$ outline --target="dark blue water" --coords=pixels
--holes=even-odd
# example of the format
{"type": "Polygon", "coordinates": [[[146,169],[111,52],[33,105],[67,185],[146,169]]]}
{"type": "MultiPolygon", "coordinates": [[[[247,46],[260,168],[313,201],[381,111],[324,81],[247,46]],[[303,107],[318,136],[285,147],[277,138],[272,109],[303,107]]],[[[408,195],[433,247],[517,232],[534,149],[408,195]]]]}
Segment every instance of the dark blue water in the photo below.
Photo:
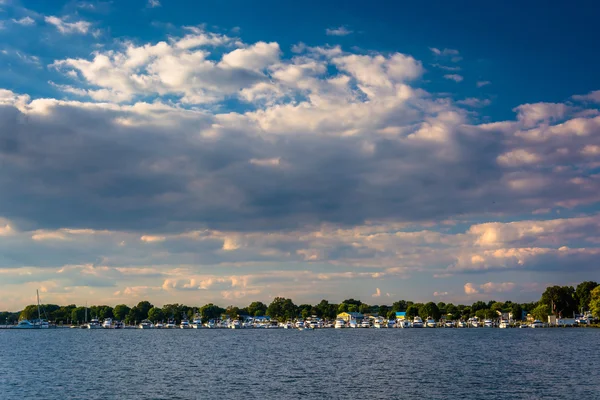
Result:
{"type": "Polygon", "coordinates": [[[60,330],[0,331],[0,398],[83,399],[243,399],[350,398],[380,399],[403,398],[452,399],[600,399],[600,329],[461,329],[362,329],[301,331],[289,330],[60,330]]]}

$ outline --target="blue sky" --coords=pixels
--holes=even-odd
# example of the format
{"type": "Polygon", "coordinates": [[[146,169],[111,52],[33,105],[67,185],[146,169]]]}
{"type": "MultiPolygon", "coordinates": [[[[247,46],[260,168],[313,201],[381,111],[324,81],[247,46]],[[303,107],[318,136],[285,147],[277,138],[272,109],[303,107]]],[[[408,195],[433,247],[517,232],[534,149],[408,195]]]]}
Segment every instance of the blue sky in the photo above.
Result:
{"type": "Polygon", "coordinates": [[[64,2],[0,0],[0,157],[4,171],[0,187],[0,309],[22,307],[39,287],[48,301],[130,303],[148,297],[158,304],[171,302],[244,304],[288,294],[300,302],[357,297],[376,304],[400,299],[470,302],[481,299],[536,300],[546,284],[599,279],[597,268],[600,185],[600,78],[592,66],[598,65],[596,3],[589,1],[574,7],[561,2],[450,3],[446,2],[302,2],[192,1],[64,2]]]}

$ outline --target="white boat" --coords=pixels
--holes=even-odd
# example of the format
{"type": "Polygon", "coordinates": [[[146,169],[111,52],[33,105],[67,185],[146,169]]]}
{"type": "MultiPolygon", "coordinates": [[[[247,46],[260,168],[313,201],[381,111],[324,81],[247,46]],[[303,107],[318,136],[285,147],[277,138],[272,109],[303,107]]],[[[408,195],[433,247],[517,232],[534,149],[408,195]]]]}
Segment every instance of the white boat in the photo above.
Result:
{"type": "Polygon", "coordinates": [[[216,325],[214,320],[210,320],[206,323],[206,327],[208,328],[212,328],[211,329],[216,327],[216,325]]]}
{"type": "Polygon", "coordinates": [[[531,329],[532,328],[543,328],[544,326],[543,322],[539,320],[535,320],[529,325],[531,329]]]}
{"type": "Polygon", "coordinates": [[[110,329],[113,328],[113,322],[111,318],[107,318],[103,321],[102,326],[102,328],[106,329],[110,329]]]}
{"type": "Polygon", "coordinates": [[[154,328],[157,329],[162,329],[166,326],[161,322],[157,322],[154,324],[154,328]]]}
{"type": "Polygon", "coordinates": [[[428,317],[425,324],[427,328],[436,328],[436,322],[433,318],[429,317],[428,317]]]}
{"type": "Polygon", "coordinates": [[[296,328],[300,329],[304,328],[304,322],[302,321],[296,321],[295,326],[296,328]]]}
{"type": "Polygon", "coordinates": [[[392,320],[388,320],[387,325],[388,328],[395,328],[396,324],[396,321],[392,320]]]}
{"type": "Polygon", "coordinates": [[[293,328],[293,324],[289,321],[288,321],[284,323],[281,324],[283,325],[281,325],[283,329],[291,329],[293,328]]]}
{"type": "Polygon", "coordinates": [[[493,321],[489,319],[488,319],[484,320],[484,322],[483,327],[486,328],[493,328],[493,321]]]}
{"type": "Polygon", "coordinates": [[[345,321],[341,319],[337,319],[334,326],[335,329],[341,329],[346,327],[346,323],[345,321]]]}
{"type": "Polygon", "coordinates": [[[354,319],[350,319],[349,324],[348,324],[350,328],[357,328],[358,326],[358,324],[356,320],[354,319]]]}
{"type": "Polygon", "coordinates": [[[16,329],[31,329],[35,328],[34,324],[28,320],[24,319],[22,320],[20,320],[17,325],[12,328],[16,329]]]}
{"type": "Polygon", "coordinates": [[[365,318],[365,320],[364,318],[360,325],[361,328],[370,328],[370,324],[369,320],[365,318]]]}
{"type": "Polygon", "coordinates": [[[468,326],[468,324],[464,321],[461,320],[460,322],[459,320],[456,326],[459,328],[467,328],[468,326]]]}
{"type": "Polygon", "coordinates": [[[142,329],[153,329],[154,327],[154,326],[151,321],[147,320],[143,320],[139,325],[139,328],[142,329]]]}
{"type": "Polygon", "coordinates": [[[87,325],[87,329],[101,329],[102,327],[102,326],[97,318],[92,318],[90,322],[87,325]]]}
{"type": "Polygon", "coordinates": [[[170,319],[165,326],[166,329],[172,329],[176,328],[176,325],[174,320],[170,319]]]}
{"type": "Polygon", "coordinates": [[[180,329],[191,329],[192,327],[188,320],[187,319],[183,319],[180,324],[180,329]]]}
{"type": "Polygon", "coordinates": [[[499,324],[499,328],[504,329],[509,328],[510,326],[509,321],[507,320],[502,319],[499,324]]]}
{"type": "Polygon", "coordinates": [[[241,324],[239,320],[235,320],[231,322],[230,327],[232,329],[241,329],[241,324]]]}
{"type": "Polygon", "coordinates": [[[415,316],[413,320],[412,325],[413,328],[423,328],[424,326],[423,321],[419,316],[415,316]]]}
{"type": "Polygon", "coordinates": [[[192,324],[192,328],[197,329],[201,329],[202,327],[203,326],[201,317],[197,316],[193,319],[192,324]]]}
{"type": "Polygon", "coordinates": [[[479,327],[479,319],[476,317],[474,317],[470,319],[470,325],[475,328],[479,327]]]}
{"type": "Polygon", "coordinates": [[[447,321],[444,323],[444,327],[447,328],[454,328],[455,326],[453,322],[451,321],[447,321]]]}
{"type": "Polygon", "coordinates": [[[411,328],[411,324],[410,321],[405,319],[398,322],[398,324],[400,327],[401,328],[411,328]]]}

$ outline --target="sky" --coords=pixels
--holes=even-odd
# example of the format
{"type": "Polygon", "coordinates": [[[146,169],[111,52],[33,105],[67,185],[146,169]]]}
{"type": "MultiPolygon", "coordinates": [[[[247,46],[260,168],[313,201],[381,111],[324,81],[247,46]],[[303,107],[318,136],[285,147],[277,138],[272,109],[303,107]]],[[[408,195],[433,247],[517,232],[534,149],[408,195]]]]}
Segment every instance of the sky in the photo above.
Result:
{"type": "Polygon", "coordinates": [[[309,1],[299,2],[223,0],[189,1],[164,0],[94,1],[0,0],[0,310],[17,310],[34,301],[37,288],[44,303],[130,305],[146,299],[159,306],[167,303],[239,305],[286,296],[298,304],[358,298],[369,304],[390,304],[398,300],[470,303],[480,300],[536,301],[548,284],[573,285],[586,280],[600,280],[600,85],[597,17],[600,6],[593,2],[489,2],[309,1]]]}

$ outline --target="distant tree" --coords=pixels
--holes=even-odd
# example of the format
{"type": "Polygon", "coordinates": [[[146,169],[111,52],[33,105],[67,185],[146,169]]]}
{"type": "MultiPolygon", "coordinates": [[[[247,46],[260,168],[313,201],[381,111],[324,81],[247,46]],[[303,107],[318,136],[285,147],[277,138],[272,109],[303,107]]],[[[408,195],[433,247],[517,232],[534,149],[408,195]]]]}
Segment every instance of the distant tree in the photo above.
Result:
{"type": "MultiPolygon", "coordinates": [[[[86,307],[78,307],[73,309],[71,315],[71,319],[72,323],[84,323],[85,321],[86,307]]],[[[88,316],[88,321],[89,319],[89,314],[88,316]]]]}
{"type": "Polygon", "coordinates": [[[20,314],[19,319],[24,320],[22,319],[30,320],[37,319],[38,317],[38,309],[37,305],[28,305],[22,310],[20,314]]]}
{"type": "Polygon", "coordinates": [[[406,317],[409,318],[414,318],[414,317],[419,315],[419,309],[418,307],[414,305],[411,305],[407,307],[406,313],[406,317]]]}
{"type": "Polygon", "coordinates": [[[458,318],[460,315],[458,308],[454,305],[452,304],[447,304],[445,308],[446,314],[452,317],[452,319],[458,318]]]}
{"type": "Polygon", "coordinates": [[[355,305],[357,307],[361,307],[359,306],[363,303],[359,300],[357,300],[350,298],[352,299],[347,299],[342,302],[343,303],[349,305],[355,305]]]}
{"type": "Polygon", "coordinates": [[[236,319],[239,317],[240,313],[240,309],[237,307],[233,306],[229,306],[225,311],[225,314],[229,316],[232,319],[236,319]]]}
{"type": "Polygon", "coordinates": [[[367,314],[371,312],[371,308],[368,304],[364,304],[363,302],[359,308],[359,312],[363,314],[367,314]]]}
{"type": "Polygon", "coordinates": [[[348,312],[358,312],[359,308],[355,304],[352,304],[348,305],[348,312]]]}
{"type": "Polygon", "coordinates": [[[461,311],[461,318],[466,320],[467,319],[471,318],[474,315],[472,310],[471,307],[465,306],[461,311]]]}
{"type": "Polygon", "coordinates": [[[488,308],[488,304],[482,301],[478,301],[474,303],[473,303],[471,307],[471,312],[473,313],[479,310],[485,309],[488,308]]]}
{"type": "Polygon", "coordinates": [[[486,317],[488,309],[480,309],[475,312],[475,316],[480,319],[485,319],[488,317],[486,317]]]}
{"type": "Polygon", "coordinates": [[[550,312],[556,315],[561,315],[564,317],[572,316],[577,310],[578,306],[575,296],[575,290],[573,287],[565,286],[552,286],[547,288],[542,295],[539,303],[544,304],[550,312]]]}
{"type": "Polygon", "coordinates": [[[396,318],[396,311],[392,311],[390,310],[387,314],[387,319],[390,320],[395,320],[396,318]]]}
{"type": "Polygon", "coordinates": [[[512,302],[510,311],[514,320],[521,320],[522,318],[522,312],[523,310],[520,304],[516,303],[513,303],[512,302]]]}
{"type": "Polygon", "coordinates": [[[498,317],[498,313],[502,313],[502,311],[504,307],[504,303],[500,302],[496,302],[491,305],[490,309],[495,313],[494,318],[497,317],[498,317]]]}
{"type": "Polygon", "coordinates": [[[543,322],[547,321],[548,315],[548,307],[545,303],[540,303],[537,307],[532,310],[531,313],[535,319],[537,319],[543,322]]]}
{"type": "Polygon", "coordinates": [[[403,312],[407,310],[408,306],[407,302],[404,300],[400,300],[398,301],[393,303],[392,306],[392,311],[399,312],[403,312]]]}
{"type": "MultiPolygon", "coordinates": [[[[199,309],[199,312],[202,318],[203,322],[207,322],[209,320],[214,319],[218,319],[223,312],[226,310],[222,308],[211,303],[210,303],[203,306],[199,309]]],[[[165,316],[166,319],[169,316],[165,316]]]]}
{"type": "Polygon", "coordinates": [[[298,315],[297,308],[293,302],[289,299],[284,298],[280,297],[276,297],[267,308],[266,314],[272,318],[282,321],[287,320],[295,319],[298,315]]]}
{"type": "Polygon", "coordinates": [[[578,311],[589,311],[589,307],[591,296],[591,291],[600,285],[596,282],[592,281],[586,281],[579,284],[576,289],[576,296],[578,303],[578,311]]]}
{"type": "Polygon", "coordinates": [[[161,308],[156,307],[152,307],[148,312],[148,319],[151,321],[155,322],[160,321],[164,321],[164,316],[161,308]]]}
{"type": "Polygon", "coordinates": [[[598,286],[592,290],[590,294],[590,297],[589,310],[596,318],[600,318],[600,286],[598,286]]]}
{"type": "Polygon", "coordinates": [[[340,303],[337,310],[338,313],[348,312],[348,304],[344,303],[340,303]]]}
{"type": "Polygon", "coordinates": [[[384,317],[389,313],[387,312],[391,311],[391,307],[390,307],[386,305],[380,305],[378,311],[379,315],[383,317],[384,317]]]}
{"type": "Polygon", "coordinates": [[[446,303],[442,302],[438,302],[437,305],[438,308],[442,314],[445,314],[446,312],[446,303]]]}
{"type": "Polygon", "coordinates": [[[441,313],[437,305],[433,302],[429,302],[422,306],[419,310],[419,316],[424,319],[430,317],[431,317],[436,320],[439,320],[441,313]]]}
{"type": "Polygon", "coordinates": [[[140,301],[136,307],[137,308],[137,312],[136,317],[139,318],[139,321],[143,320],[148,318],[148,314],[149,310],[154,306],[148,301],[140,301]]]}
{"type": "Polygon", "coordinates": [[[126,317],[130,310],[128,306],[124,304],[121,304],[114,307],[113,312],[114,318],[119,321],[124,321],[126,317]]]}
{"type": "Polygon", "coordinates": [[[253,316],[264,316],[266,312],[267,308],[267,305],[259,301],[255,301],[250,304],[247,308],[248,312],[248,315],[253,316]]]}

